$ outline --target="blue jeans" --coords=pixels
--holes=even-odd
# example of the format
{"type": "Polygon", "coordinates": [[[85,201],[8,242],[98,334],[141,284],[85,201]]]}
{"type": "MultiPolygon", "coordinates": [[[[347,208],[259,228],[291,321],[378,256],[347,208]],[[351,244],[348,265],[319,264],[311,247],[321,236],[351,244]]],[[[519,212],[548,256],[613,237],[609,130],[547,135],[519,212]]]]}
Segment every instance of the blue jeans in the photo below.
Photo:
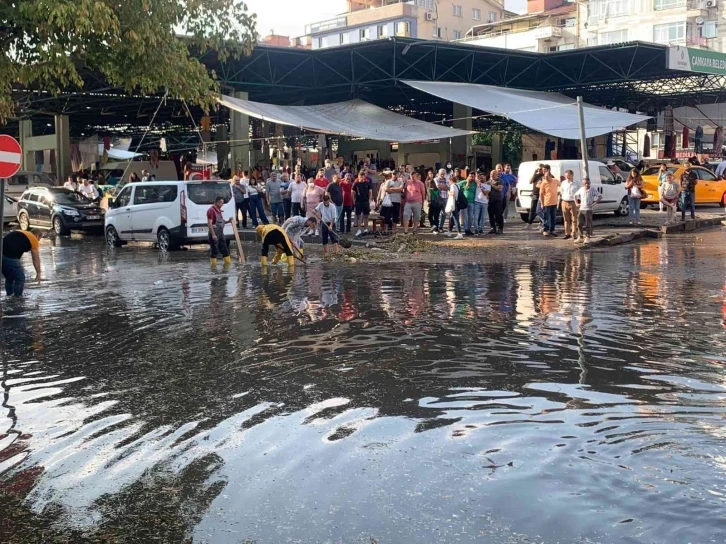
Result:
{"type": "Polygon", "coordinates": [[[341,206],[339,211],[338,220],[339,226],[338,231],[341,233],[351,233],[351,218],[353,207],[351,206],[341,206]]]}
{"type": "MultiPolygon", "coordinates": [[[[275,203],[270,203],[270,206],[273,220],[277,219],[279,223],[283,223],[285,214],[283,202],[277,202],[275,203]]],[[[264,210],[263,213],[264,215],[264,210]]]]}
{"type": "Polygon", "coordinates": [[[470,232],[474,229],[475,225],[474,216],[474,203],[469,203],[466,209],[461,210],[461,216],[463,220],[464,228],[465,231],[470,232]]]}
{"type": "Polygon", "coordinates": [[[457,232],[460,232],[461,230],[458,214],[458,212],[454,212],[449,214],[445,213],[441,213],[440,218],[439,227],[439,231],[443,232],[444,228],[447,218],[451,218],[453,221],[457,232]]]}
{"type": "Polygon", "coordinates": [[[259,212],[260,221],[264,224],[270,224],[266,216],[262,202],[262,201],[259,195],[249,195],[249,210],[252,221],[253,227],[258,227],[258,214],[259,212]]]}
{"type": "Polygon", "coordinates": [[[628,196],[629,212],[629,219],[632,221],[640,221],[640,210],[641,198],[635,198],[628,196]]]}
{"type": "Polygon", "coordinates": [[[23,295],[25,280],[25,272],[20,260],[2,256],[2,274],[5,279],[5,289],[8,296],[15,295],[13,296],[19,297],[23,295]]]}
{"type": "Polygon", "coordinates": [[[473,224],[477,233],[483,233],[488,215],[488,203],[474,202],[474,219],[473,224]]]}
{"type": "Polygon", "coordinates": [[[690,210],[691,219],[695,219],[695,193],[683,192],[681,194],[681,202],[682,220],[685,221],[685,218],[687,209],[690,210]]]}
{"type": "Polygon", "coordinates": [[[555,233],[556,217],[556,212],[557,208],[556,204],[551,206],[546,206],[543,208],[544,216],[543,220],[544,224],[544,232],[555,233]]]}

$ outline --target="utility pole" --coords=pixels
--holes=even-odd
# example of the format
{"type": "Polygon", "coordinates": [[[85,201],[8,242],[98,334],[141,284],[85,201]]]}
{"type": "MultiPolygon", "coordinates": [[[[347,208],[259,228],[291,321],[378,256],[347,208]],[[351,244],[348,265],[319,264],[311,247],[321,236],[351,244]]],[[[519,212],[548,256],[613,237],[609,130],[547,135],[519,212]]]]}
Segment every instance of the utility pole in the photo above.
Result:
{"type": "Polygon", "coordinates": [[[587,141],[585,128],[584,109],[582,96],[577,96],[577,102],[579,123],[581,151],[583,163],[584,174],[590,180],[589,165],[589,160],[587,146],[587,141]]]}

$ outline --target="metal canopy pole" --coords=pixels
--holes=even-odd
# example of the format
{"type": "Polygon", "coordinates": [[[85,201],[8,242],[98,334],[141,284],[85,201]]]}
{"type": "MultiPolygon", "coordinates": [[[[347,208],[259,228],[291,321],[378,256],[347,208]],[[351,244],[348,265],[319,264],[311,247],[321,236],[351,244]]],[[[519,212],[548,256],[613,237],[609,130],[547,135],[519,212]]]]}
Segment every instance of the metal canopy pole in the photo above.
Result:
{"type": "Polygon", "coordinates": [[[5,196],[5,192],[6,178],[0,178],[0,257],[2,256],[3,248],[4,224],[4,218],[5,196]]]}
{"type": "Polygon", "coordinates": [[[589,160],[586,139],[585,124],[584,115],[583,100],[582,96],[577,96],[577,102],[579,123],[581,152],[582,156],[584,172],[586,178],[590,179],[589,166],[589,160]]]}

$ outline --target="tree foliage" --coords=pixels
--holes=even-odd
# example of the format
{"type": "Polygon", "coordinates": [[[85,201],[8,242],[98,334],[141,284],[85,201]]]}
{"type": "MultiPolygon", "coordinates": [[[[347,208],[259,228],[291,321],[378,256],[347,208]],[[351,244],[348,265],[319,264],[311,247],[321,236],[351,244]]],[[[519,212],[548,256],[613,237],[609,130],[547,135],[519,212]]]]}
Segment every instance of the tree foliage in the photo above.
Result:
{"type": "Polygon", "coordinates": [[[119,87],[130,93],[149,94],[168,91],[170,95],[207,107],[212,104],[211,92],[217,89],[216,76],[191,55],[190,51],[203,52],[212,48],[216,50],[221,60],[250,53],[256,42],[256,19],[241,0],[1,0],[0,5],[0,121],[13,116],[15,107],[12,97],[13,88],[34,89],[56,93],[83,86],[81,66],[101,72],[113,87],[119,87]]]}
{"type": "MultiPolygon", "coordinates": [[[[502,133],[502,162],[511,164],[514,166],[519,164],[522,159],[522,137],[526,132],[519,127],[514,126],[502,133]]],[[[479,145],[492,145],[492,133],[476,133],[473,138],[473,143],[479,145]]]]}

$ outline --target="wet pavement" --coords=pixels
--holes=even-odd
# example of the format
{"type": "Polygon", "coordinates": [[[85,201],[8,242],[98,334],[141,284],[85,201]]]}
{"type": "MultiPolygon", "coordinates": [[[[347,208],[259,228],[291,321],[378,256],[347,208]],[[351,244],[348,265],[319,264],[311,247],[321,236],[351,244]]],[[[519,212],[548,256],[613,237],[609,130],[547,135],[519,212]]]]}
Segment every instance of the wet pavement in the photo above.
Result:
{"type": "Polygon", "coordinates": [[[260,543],[569,542],[721,542],[726,524],[725,379],[726,345],[725,232],[715,231],[634,245],[532,258],[521,252],[484,264],[313,263],[295,270],[273,269],[262,275],[258,264],[211,272],[202,249],[162,256],[147,247],[107,251],[99,240],[72,238],[42,248],[47,283],[29,289],[25,301],[4,301],[0,323],[2,404],[0,427],[0,542],[256,542],[260,543]]]}

